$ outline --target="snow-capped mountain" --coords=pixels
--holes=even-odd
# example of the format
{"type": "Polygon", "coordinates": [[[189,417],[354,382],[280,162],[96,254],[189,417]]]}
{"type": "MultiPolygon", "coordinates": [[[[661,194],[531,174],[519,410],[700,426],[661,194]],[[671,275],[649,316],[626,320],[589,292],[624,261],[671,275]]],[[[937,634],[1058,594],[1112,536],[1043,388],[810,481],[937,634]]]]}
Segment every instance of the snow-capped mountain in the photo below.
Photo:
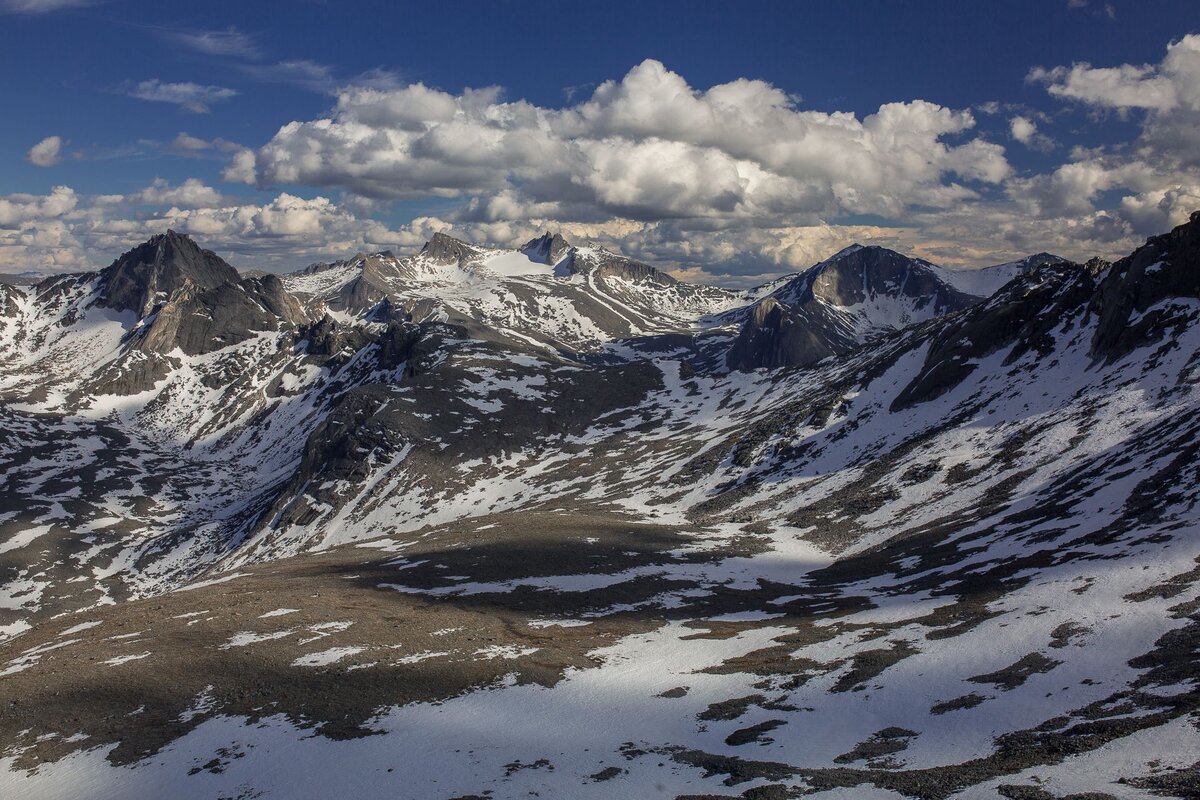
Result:
{"type": "Polygon", "coordinates": [[[793,797],[1170,796],[1195,775],[1200,537],[1200,215],[1115,263],[1073,264],[1046,254],[968,274],[878,248],[853,246],[790,279],[746,294],[681,283],[647,265],[549,234],[509,252],[437,235],[416,255],[364,254],[283,276],[245,277],[183,235],[157,236],[98,272],[0,288],[0,631],[0,684],[14,700],[0,717],[0,784],[10,795],[63,796],[81,776],[112,794],[321,796],[350,781],[366,796],[793,797]]]}
{"type": "Polygon", "coordinates": [[[414,322],[439,321],[487,330],[487,334],[574,352],[592,350],[612,340],[662,333],[695,331],[701,318],[739,305],[740,295],[717,288],[683,284],[653,268],[599,248],[573,248],[560,236],[548,234],[514,251],[481,248],[438,233],[417,255],[401,258],[389,253],[365,254],[284,277],[287,290],[345,320],[363,316],[402,318],[414,322]]]}
{"type": "Polygon", "coordinates": [[[809,365],[846,352],[879,335],[969,307],[989,296],[1009,281],[1038,266],[1062,260],[1044,252],[1018,261],[977,270],[950,270],[876,246],[865,247],[856,243],[785,282],[777,281],[749,292],[758,302],[731,315],[743,322],[738,338],[727,359],[731,367],[745,369],[809,365]]]}

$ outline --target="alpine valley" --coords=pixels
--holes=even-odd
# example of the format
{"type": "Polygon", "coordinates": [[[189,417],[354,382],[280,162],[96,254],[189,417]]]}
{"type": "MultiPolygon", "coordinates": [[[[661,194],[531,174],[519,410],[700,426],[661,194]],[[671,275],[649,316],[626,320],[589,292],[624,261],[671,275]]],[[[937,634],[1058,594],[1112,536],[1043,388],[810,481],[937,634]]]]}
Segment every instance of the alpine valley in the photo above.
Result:
{"type": "Polygon", "coordinates": [[[549,233],[515,250],[489,249],[438,233],[417,254],[367,253],[281,275],[238,271],[185,234],[158,234],[99,271],[0,286],[0,792],[6,798],[753,798],[1197,798],[1200,751],[1200,213],[1116,262],[1072,263],[1046,253],[977,271],[950,270],[879,247],[852,245],[803,272],[745,292],[683,283],[646,264],[549,233]]]}

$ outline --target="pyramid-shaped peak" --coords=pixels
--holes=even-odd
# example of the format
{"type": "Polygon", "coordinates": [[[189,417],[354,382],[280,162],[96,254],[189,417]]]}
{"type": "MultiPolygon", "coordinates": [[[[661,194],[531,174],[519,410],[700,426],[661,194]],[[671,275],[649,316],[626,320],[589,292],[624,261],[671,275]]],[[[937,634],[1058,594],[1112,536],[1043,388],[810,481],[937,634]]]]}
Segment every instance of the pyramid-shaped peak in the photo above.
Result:
{"type": "Polygon", "coordinates": [[[158,234],[123,254],[101,273],[101,284],[104,295],[103,304],[117,310],[132,310],[144,316],[161,297],[169,296],[189,283],[200,289],[214,288],[223,284],[241,282],[236,270],[213,252],[202,248],[187,235],[169,229],[165,234],[158,234]]]}
{"type": "Polygon", "coordinates": [[[866,245],[859,243],[854,243],[844,248],[828,258],[824,263],[833,263],[855,257],[860,260],[902,260],[906,262],[926,263],[919,259],[880,245],[866,245]]]}
{"type": "Polygon", "coordinates": [[[521,247],[520,251],[534,261],[551,265],[558,263],[572,248],[571,244],[560,234],[547,231],[541,236],[531,240],[521,247]]]}
{"type": "Polygon", "coordinates": [[[461,264],[467,259],[479,253],[478,248],[464,241],[455,238],[445,233],[439,232],[434,234],[421,250],[421,254],[440,264],[461,264]]]}

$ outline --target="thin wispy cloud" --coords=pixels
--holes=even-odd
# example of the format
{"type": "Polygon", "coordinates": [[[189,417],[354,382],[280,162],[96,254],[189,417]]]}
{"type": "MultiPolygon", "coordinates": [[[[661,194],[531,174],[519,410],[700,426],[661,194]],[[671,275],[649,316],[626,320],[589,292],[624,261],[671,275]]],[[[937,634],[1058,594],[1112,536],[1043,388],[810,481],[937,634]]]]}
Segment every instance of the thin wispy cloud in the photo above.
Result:
{"type": "Polygon", "coordinates": [[[1090,0],[1068,0],[1067,6],[1071,9],[1090,9],[1095,15],[1104,17],[1111,20],[1116,20],[1116,10],[1114,5],[1110,2],[1096,3],[1091,3],[1090,0]]]}
{"type": "Polygon", "coordinates": [[[241,31],[233,26],[224,30],[176,29],[166,31],[164,35],[170,41],[192,51],[205,55],[251,59],[257,59],[263,56],[262,49],[254,35],[241,31]]]}
{"type": "Polygon", "coordinates": [[[238,69],[248,77],[259,82],[290,84],[321,93],[331,93],[336,87],[338,82],[330,66],[308,59],[294,59],[272,63],[246,63],[238,65],[238,69]]]}
{"type": "Polygon", "coordinates": [[[0,0],[0,13],[33,15],[44,14],[67,9],[84,7],[97,4],[98,0],[0,0]]]}
{"type": "Polygon", "coordinates": [[[349,86],[377,89],[394,89],[402,86],[402,80],[398,72],[383,68],[374,68],[349,78],[341,77],[330,65],[307,59],[294,59],[270,63],[241,63],[236,66],[245,76],[257,82],[289,85],[322,94],[334,95],[343,88],[349,86]]]}
{"type": "Polygon", "coordinates": [[[216,155],[232,153],[244,149],[242,145],[219,137],[211,140],[193,136],[182,131],[166,146],[166,150],[172,154],[190,158],[199,158],[216,155]]]}
{"type": "Polygon", "coordinates": [[[174,104],[191,113],[209,113],[211,104],[229,99],[237,95],[237,91],[224,87],[186,82],[170,83],[151,78],[126,88],[124,93],[130,96],[141,100],[174,104]]]}
{"type": "Polygon", "coordinates": [[[401,84],[398,74],[390,69],[378,67],[347,78],[342,76],[330,65],[309,58],[273,59],[256,34],[231,26],[225,29],[177,28],[155,28],[166,42],[194,53],[221,59],[225,66],[235,69],[247,78],[258,83],[291,85],[315,93],[333,95],[342,87],[350,85],[378,88],[395,88],[401,84]]]}

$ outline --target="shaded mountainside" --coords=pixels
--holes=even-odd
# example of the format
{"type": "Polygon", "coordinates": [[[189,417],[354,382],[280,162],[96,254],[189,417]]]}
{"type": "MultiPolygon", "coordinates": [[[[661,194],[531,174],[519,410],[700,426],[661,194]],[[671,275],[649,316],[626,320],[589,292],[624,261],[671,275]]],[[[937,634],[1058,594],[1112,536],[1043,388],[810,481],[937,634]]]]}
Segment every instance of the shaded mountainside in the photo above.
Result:
{"type": "Polygon", "coordinates": [[[891,331],[974,306],[1011,280],[1041,266],[1063,261],[1045,252],[1019,261],[978,270],[954,272],[880,247],[853,245],[777,287],[741,315],[741,328],[727,359],[730,367],[737,369],[769,368],[812,365],[829,356],[844,354],[866,341],[891,331]]]}
{"type": "Polygon", "coordinates": [[[0,466],[7,483],[0,500],[0,685],[13,700],[0,711],[0,787],[13,796],[67,797],[82,776],[99,797],[199,796],[638,797],[1186,797],[1196,775],[1200,691],[1200,216],[1116,262],[1077,265],[1043,254],[967,277],[878,248],[850,248],[767,291],[742,293],[682,284],[640,263],[548,234],[515,251],[488,250],[439,234],[418,255],[364,254],[283,277],[243,278],[183,236],[156,237],[100,273],[47,280],[32,290],[0,286],[0,466]]]}
{"type": "Polygon", "coordinates": [[[123,255],[100,273],[100,284],[103,288],[99,301],[101,305],[120,311],[132,310],[145,317],[158,302],[190,285],[200,290],[215,289],[223,285],[240,283],[238,272],[212,252],[201,249],[190,237],[169,231],[151,239],[123,255]]]}

